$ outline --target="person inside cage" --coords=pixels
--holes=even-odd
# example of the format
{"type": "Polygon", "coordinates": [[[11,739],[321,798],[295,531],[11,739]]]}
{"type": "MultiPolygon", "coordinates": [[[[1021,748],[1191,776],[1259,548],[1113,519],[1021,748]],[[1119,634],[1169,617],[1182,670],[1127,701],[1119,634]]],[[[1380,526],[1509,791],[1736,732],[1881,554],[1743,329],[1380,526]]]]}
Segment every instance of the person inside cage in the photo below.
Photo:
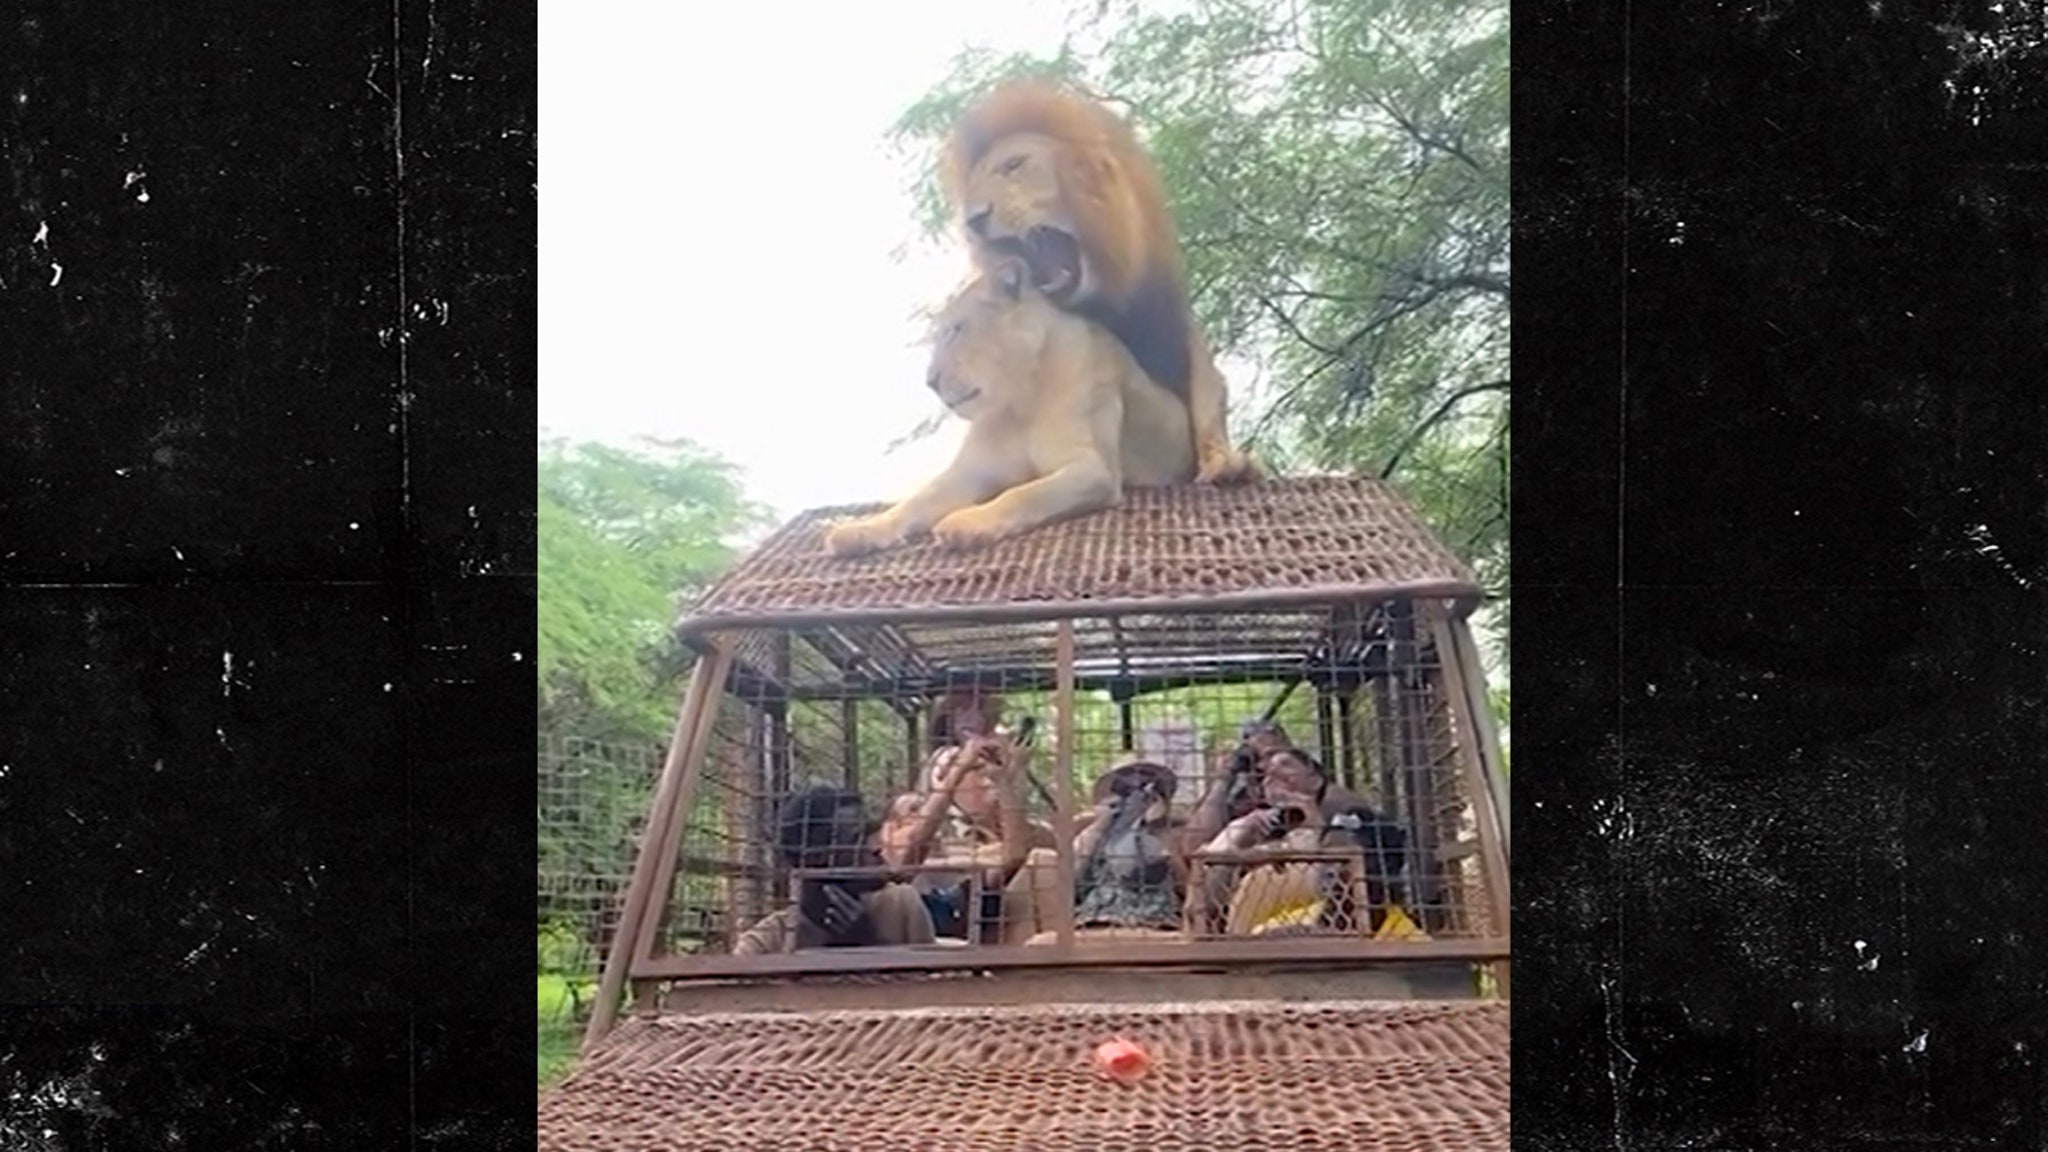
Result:
{"type": "MultiPolygon", "coordinates": [[[[882,858],[895,865],[944,865],[979,870],[982,936],[985,942],[1018,942],[1038,930],[1038,890],[1047,886],[1041,872],[1051,868],[1051,829],[1027,818],[1022,784],[1028,769],[1029,746],[994,725],[1000,702],[981,693],[961,693],[942,701],[934,720],[935,747],[924,765],[921,790],[892,799],[877,839],[882,858]]],[[[916,881],[939,934],[952,939],[966,936],[968,886],[928,873],[916,881]]]]}
{"type": "Polygon", "coordinates": [[[1149,761],[1128,761],[1099,776],[1092,788],[1093,812],[1075,839],[1075,928],[1103,936],[1101,929],[1178,932],[1181,927],[1181,892],[1185,879],[1184,865],[1175,850],[1170,806],[1178,781],[1170,767],[1149,761]]]}
{"type": "MultiPolygon", "coordinates": [[[[1252,719],[1239,726],[1236,743],[1219,753],[1211,785],[1188,818],[1181,835],[1182,853],[1191,855],[1215,838],[1227,824],[1268,806],[1264,793],[1267,758],[1280,751],[1296,752],[1305,770],[1316,775],[1314,782],[1298,774],[1292,778],[1294,792],[1319,794],[1318,813],[1325,821],[1364,802],[1359,796],[1333,781],[1323,766],[1294,743],[1282,726],[1268,719],[1252,719]]],[[[1280,785],[1284,790],[1290,782],[1283,767],[1280,785]]]]}
{"type": "MultiPolygon", "coordinates": [[[[1021,789],[1022,751],[1002,737],[971,737],[963,744],[943,749],[927,764],[922,791],[902,794],[892,799],[877,837],[880,856],[891,864],[952,866],[978,873],[981,904],[979,918],[985,940],[1001,940],[1008,924],[1033,922],[1031,880],[1025,869],[1039,832],[1025,816],[1021,789]]],[[[936,873],[924,873],[915,882],[942,938],[966,937],[969,886],[936,873]]]]}
{"type": "Polygon", "coordinates": [[[1422,934],[1402,909],[1401,875],[1405,870],[1405,837],[1396,823],[1379,815],[1347,791],[1334,786],[1321,762],[1287,742],[1274,728],[1258,752],[1249,733],[1231,768],[1234,779],[1218,786],[1221,791],[1244,798],[1230,803],[1245,807],[1191,854],[1196,860],[1225,853],[1270,853],[1282,857],[1269,866],[1245,866],[1219,862],[1198,867],[1199,879],[1189,886],[1185,916],[1195,932],[1258,935],[1281,931],[1371,931],[1383,937],[1414,937],[1422,934]],[[1365,869],[1363,910],[1353,893],[1345,867],[1324,862],[1286,861],[1284,854],[1323,848],[1359,849],[1365,869]]]}
{"type": "MultiPolygon", "coordinates": [[[[874,875],[801,881],[794,905],[769,915],[741,933],[731,949],[735,955],[778,953],[829,947],[925,944],[935,940],[931,915],[913,886],[874,875]]],[[[863,801],[857,791],[816,786],[791,796],[782,804],[777,821],[777,848],[785,864],[792,869],[880,869],[885,863],[875,846],[863,801]]]]}
{"type": "Polygon", "coordinates": [[[934,703],[929,729],[929,750],[934,753],[959,744],[971,737],[993,735],[1003,714],[1004,704],[1002,697],[979,686],[949,691],[934,703]]]}
{"type": "Polygon", "coordinates": [[[1220,833],[1225,825],[1258,809],[1261,805],[1259,764],[1268,753],[1294,746],[1282,727],[1276,723],[1263,719],[1248,721],[1239,727],[1236,742],[1219,753],[1210,785],[1185,822],[1180,834],[1181,854],[1189,856],[1220,833]]]}

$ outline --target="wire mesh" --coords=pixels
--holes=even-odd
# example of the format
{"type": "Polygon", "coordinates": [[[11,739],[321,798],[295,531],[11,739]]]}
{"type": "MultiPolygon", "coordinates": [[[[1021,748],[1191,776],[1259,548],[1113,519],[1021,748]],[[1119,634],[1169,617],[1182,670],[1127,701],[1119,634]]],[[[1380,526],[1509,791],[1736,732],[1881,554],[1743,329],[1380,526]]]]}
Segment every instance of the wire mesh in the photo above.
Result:
{"type": "Polygon", "coordinates": [[[1259,613],[1164,613],[1073,619],[1073,715],[1058,715],[1056,621],[991,624],[842,623],[725,635],[740,655],[713,727],[652,950],[656,955],[788,952],[912,944],[944,948],[1052,944],[1069,925],[1079,946],[1102,939],[1153,941],[1166,948],[1192,939],[1273,935],[1386,940],[1478,938],[1492,931],[1454,705],[1429,623],[1444,605],[1401,600],[1259,613]]]}
{"type": "Polygon", "coordinates": [[[924,1149],[969,1152],[1143,1149],[1431,1152],[1507,1147],[1511,1079],[1507,1005],[1496,1001],[1449,1004],[1328,1003],[1141,1007],[1015,1005],[981,1010],[649,1017],[627,1021],[567,1086],[540,1101],[540,1148],[549,1152],[619,1152],[626,1149],[924,1149]],[[1126,1037],[1147,1052],[1147,1071],[1132,1084],[1111,1083],[1091,1066],[1090,1053],[1108,1036],[1126,1037]]]}
{"type": "Polygon", "coordinates": [[[596,742],[542,734],[538,742],[538,1017],[543,1080],[566,1063],[593,998],[606,951],[614,940],[662,758],[662,748],[596,742]]]}

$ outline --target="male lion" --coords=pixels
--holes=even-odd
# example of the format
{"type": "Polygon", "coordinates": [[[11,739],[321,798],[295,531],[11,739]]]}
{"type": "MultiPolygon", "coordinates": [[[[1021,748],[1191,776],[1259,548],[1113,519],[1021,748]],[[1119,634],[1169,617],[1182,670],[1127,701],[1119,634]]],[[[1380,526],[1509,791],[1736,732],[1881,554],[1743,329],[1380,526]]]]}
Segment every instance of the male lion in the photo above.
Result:
{"type": "Polygon", "coordinates": [[[941,164],[941,183],[962,221],[977,265],[1008,257],[1024,259],[1039,290],[1062,309],[1094,319],[1116,335],[1151,378],[1189,408],[1199,482],[1247,481],[1259,473],[1253,458],[1233,448],[1226,431],[1227,386],[1192,315],[1183,258],[1159,174],[1129,126],[1108,107],[1085,97],[1036,80],[1015,80],[996,88],[965,113],[954,128],[941,164]]]}
{"type": "Polygon", "coordinates": [[[959,548],[992,542],[1068,516],[1117,504],[1125,485],[1161,486],[1188,482],[1196,471],[1186,405],[1150,379],[1116,338],[1096,323],[1059,309],[1032,285],[1029,270],[1021,260],[996,261],[949,300],[934,320],[934,350],[927,383],[970,428],[953,462],[919,491],[882,513],[836,525],[826,534],[826,548],[836,555],[857,555],[889,547],[929,533],[942,545],[959,548]]]}

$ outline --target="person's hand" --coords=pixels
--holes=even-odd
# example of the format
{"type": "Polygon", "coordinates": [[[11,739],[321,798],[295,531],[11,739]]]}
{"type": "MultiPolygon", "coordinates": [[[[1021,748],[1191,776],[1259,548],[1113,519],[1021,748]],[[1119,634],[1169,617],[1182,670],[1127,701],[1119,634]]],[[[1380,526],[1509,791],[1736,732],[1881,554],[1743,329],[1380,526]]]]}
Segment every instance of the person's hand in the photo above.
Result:
{"type": "Polygon", "coordinates": [[[1007,740],[994,737],[976,737],[969,745],[969,755],[963,758],[981,768],[993,782],[999,785],[1007,785],[1014,782],[1017,776],[1014,749],[1007,740]]]}
{"type": "Polygon", "coordinates": [[[867,912],[861,900],[841,886],[827,883],[823,888],[822,928],[833,937],[842,939],[851,935],[867,912]]]}
{"type": "Polygon", "coordinates": [[[1228,768],[1228,774],[1233,782],[1241,782],[1258,776],[1262,758],[1257,749],[1248,743],[1240,743],[1231,750],[1228,768]]]}
{"type": "Polygon", "coordinates": [[[1284,830],[1283,809],[1276,807],[1263,807],[1253,811],[1249,818],[1263,837],[1270,837],[1284,830]]]}
{"type": "Polygon", "coordinates": [[[937,769],[931,777],[937,790],[949,794],[964,780],[967,773],[975,767],[971,745],[962,745],[942,749],[937,754],[941,759],[937,769]]]}
{"type": "Polygon", "coordinates": [[[1280,810],[1273,808],[1258,808],[1232,821],[1230,827],[1229,839],[1233,846],[1240,850],[1248,849],[1269,840],[1282,826],[1280,810]]]}

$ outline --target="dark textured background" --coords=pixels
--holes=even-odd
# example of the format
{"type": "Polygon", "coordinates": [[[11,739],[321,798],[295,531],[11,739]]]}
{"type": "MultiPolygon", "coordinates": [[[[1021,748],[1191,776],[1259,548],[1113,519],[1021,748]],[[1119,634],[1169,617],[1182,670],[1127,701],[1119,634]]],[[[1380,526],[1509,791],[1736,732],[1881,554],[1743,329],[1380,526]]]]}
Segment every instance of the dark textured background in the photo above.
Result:
{"type": "Polygon", "coordinates": [[[0,1147],[94,1148],[523,1147],[529,1140],[529,727],[533,630],[532,448],[535,374],[535,10],[532,4],[412,0],[383,5],[173,5],[98,1],[9,5],[0,24],[0,561],[0,1147]],[[52,1106],[51,1083],[72,1085],[70,1106],[52,1106]]]}
{"type": "Polygon", "coordinates": [[[2048,23],[2039,4],[1775,3],[1515,5],[1516,452],[1516,865],[1515,1145],[1531,1149],[2044,1147],[2048,1093],[2048,707],[2048,23]]]}

